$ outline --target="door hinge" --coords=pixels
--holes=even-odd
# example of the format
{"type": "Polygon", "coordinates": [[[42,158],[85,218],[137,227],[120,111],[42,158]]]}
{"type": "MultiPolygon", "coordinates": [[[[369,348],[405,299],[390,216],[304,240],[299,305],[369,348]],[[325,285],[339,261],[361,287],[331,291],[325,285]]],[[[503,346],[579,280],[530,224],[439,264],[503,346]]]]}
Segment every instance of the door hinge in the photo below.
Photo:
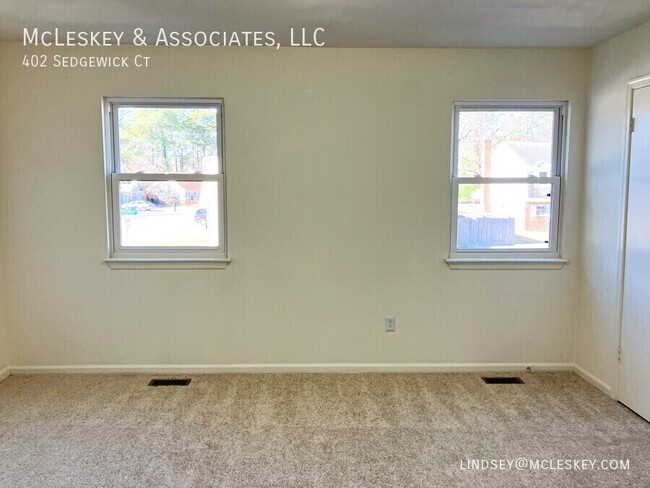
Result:
{"type": "Polygon", "coordinates": [[[618,351],[617,359],[620,363],[621,357],[621,349],[619,346],[618,351]]]}
{"type": "Polygon", "coordinates": [[[630,131],[631,133],[634,132],[635,128],[635,119],[636,118],[632,117],[630,119],[630,131]]]}

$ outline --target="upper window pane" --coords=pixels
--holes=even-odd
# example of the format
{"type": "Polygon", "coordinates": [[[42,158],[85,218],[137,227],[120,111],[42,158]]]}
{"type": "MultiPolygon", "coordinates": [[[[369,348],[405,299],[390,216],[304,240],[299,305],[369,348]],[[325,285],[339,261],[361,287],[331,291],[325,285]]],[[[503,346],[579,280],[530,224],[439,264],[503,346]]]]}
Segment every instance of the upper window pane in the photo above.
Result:
{"type": "Polygon", "coordinates": [[[145,107],[120,105],[117,109],[118,124],[119,166],[118,171],[124,173],[178,173],[191,174],[196,173],[213,174],[220,173],[217,148],[218,112],[216,107],[145,107]]]}
{"type": "Polygon", "coordinates": [[[555,112],[551,110],[496,110],[462,109],[458,115],[458,160],[457,177],[508,177],[517,178],[534,176],[539,177],[553,176],[553,141],[555,112]]]}

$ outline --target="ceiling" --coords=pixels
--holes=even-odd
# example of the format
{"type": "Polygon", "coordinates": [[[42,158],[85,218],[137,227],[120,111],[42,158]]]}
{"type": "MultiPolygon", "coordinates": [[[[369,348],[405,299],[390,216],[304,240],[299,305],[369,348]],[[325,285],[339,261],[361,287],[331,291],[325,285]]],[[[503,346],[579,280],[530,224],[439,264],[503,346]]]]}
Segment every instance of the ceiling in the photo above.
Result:
{"type": "Polygon", "coordinates": [[[172,30],[237,31],[261,30],[274,32],[283,45],[288,45],[290,27],[323,27],[326,33],[321,36],[328,47],[589,47],[650,20],[650,0],[0,0],[0,41],[22,41],[22,27],[74,31],[114,30],[130,32],[140,26],[151,36],[161,27],[172,30]]]}

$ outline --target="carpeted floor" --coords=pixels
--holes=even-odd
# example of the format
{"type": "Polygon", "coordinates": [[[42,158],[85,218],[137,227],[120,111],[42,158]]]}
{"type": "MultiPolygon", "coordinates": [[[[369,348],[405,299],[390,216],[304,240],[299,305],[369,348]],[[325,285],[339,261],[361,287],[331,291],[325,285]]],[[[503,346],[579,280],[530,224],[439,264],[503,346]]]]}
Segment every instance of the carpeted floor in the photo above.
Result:
{"type": "Polygon", "coordinates": [[[357,487],[546,486],[551,487],[650,486],[650,424],[571,373],[525,373],[523,385],[485,385],[478,374],[393,374],[193,375],[189,387],[148,387],[150,375],[53,375],[11,376],[0,384],[0,487],[47,487],[357,487]],[[538,469],[467,469],[471,459],[514,460],[521,457],[546,462],[546,468],[559,467],[558,460],[597,460],[630,460],[628,470],[538,469]]]}

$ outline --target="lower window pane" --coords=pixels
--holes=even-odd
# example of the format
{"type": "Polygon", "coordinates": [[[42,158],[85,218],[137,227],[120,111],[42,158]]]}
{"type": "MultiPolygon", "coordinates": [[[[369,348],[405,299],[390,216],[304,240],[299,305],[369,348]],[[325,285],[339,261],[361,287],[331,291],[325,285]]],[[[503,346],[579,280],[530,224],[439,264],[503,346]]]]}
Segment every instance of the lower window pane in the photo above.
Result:
{"type": "Polygon", "coordinates": [[[218,181],[120,181],[119,187],[120,229],[121,245],[125,247],[218,247],[220,241],[218,215],[218,181]]]}
{"type": "Polygon", "coordinates": [[[457,248],[470,250],[491,249],[548,249],[550,240],[551,210],[551,184],[499,183],[497,184],[459,184],[458,196],[457,248]]]}

